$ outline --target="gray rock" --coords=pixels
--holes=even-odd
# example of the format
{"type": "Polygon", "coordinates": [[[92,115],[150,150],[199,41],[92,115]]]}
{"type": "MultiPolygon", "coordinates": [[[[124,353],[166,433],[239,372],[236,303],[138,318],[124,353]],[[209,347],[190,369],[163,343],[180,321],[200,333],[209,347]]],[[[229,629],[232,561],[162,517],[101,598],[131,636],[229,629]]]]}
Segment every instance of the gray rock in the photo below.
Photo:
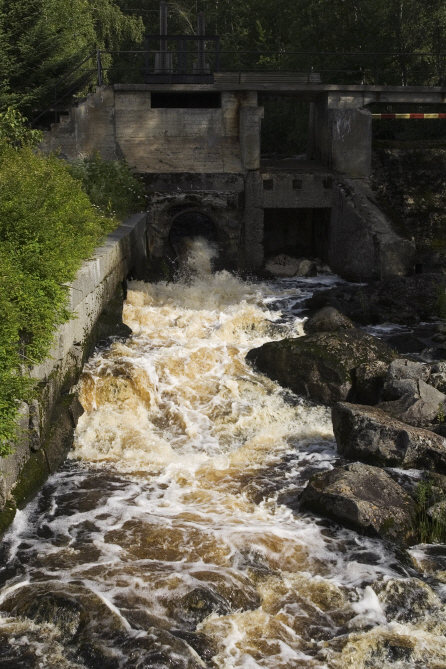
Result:
{"type": "Polygon", "coordinates": [[[379,360],[372,362],[362,364],[356,368],[355,402],[362,404],[373,405],[377,404],[381,399],[383,389],[389,364],[379,360]]]}
{"type": "Polygon", "coordinates": [[[390,364],[384,386],[382,396],[384,401],[379,404],[382,409],[397,419],[415,426],[423,426],[435,421],[439,413],[446,408],[446,395],[425,381],[431,380],[431,366],[403,359],[396,359],[390,364]]]}
{"type": "Polygon", "coordinates": [[[430,369],[429,384],[431,385],[441,392],[446,394],[446,362],[440,362],[429,365],[430,369]]]}
{"type": "MultiPolygon", "coordinates": [[[[440,392],[433,387],[423,381],[417,381],[417,388],[418,392],[409,391],[401,395],[399,399],[393,401],[381,402],[379,405],[380,408],[395,418],[414,426],[426,426],[436,420],[438,416],[445,412],[446,408],[446,395],[440,392]]],[[[409,380],[398,382],[405,385],[413,382],[409,380]]]]}
{"type": "Polygon", "coordinates": [[[311,334],[319,332],[335,332],[340,330],[351,329],[355,328],[353,322],[333,307],[325,307],[317,312],[304,323],[304,330],[307,334],[311,334]]]}
{"type": "Polygon", "coordinates": [[[336,332],[327,332],[291,339],[269,342],[258,348],[252,349],[245,358],[256,366],[258,370],[297,393],[327,404],[349,399],[352,393],[355,380],[355,370],[360,365],[378,360],[390,363],[395,354],[385,343],[360,330],[353,329],[336,332]]]}
{"type": "Polygon", "coordinates": [[[416,507],[415,503],[399,485],[382,469],[361,463],[355,463],[314,475],[308,483],[301,496],[301,506],[334,519],[341,524],[367,534],[401,542],[409,542],[412,536],[412,519],[416,507]]]}
{"type": "Polygon", "coordinates": [[[427,430],[409,426],[393,418],[377,407],[373,407],[344,403],[339,403],[332,408],[333,427],[339,453],[348,458],[361,460],[371,464],[393,466],[399,465],[408,468],[417,467],[431,469],[446,473],[446,439],[434,433],[427,430]]]}
{"type": "Polygon", "coordinates": [[[317,267],[316,263],[308,259],[303,258],[299,259],[299,263],[298,268],[296,272],[295,276],[312,277],[317,276],[317,267]]]}
{"type": "Polygon", "coordinates": [[[399,358],[391,362],[389,366],[383,392],[383,398],[388,401],[399,399],[404,393],[418,393],[418,388],[417,384],[419,380],[427,381],[430,374],[430,370],[428,366],[424,364],[404,359],[399,358]]]}

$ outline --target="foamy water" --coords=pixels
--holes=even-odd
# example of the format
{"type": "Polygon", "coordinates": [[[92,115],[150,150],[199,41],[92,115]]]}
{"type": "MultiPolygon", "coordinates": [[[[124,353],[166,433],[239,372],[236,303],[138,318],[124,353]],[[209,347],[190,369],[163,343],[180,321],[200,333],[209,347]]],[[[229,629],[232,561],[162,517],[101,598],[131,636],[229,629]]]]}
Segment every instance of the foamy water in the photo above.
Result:
{"type": "Polygon", "coordinates": [[[124,343],[116,342],[93,357],[84,370],[79,390],[85,411],[76,430],[74,449],[66,466],[50,480],[41,495],[18,516],[4,543],[0,609],[5,617],[1,626],[0,667],[168,667],[368,669],[445,668],[446,664],[445,593],[439,582],[422,580],[408,557],[379,541],[363,537],[314,516],[298,513],[298,494],[312,472],[332,467],[336,459],[329,409],[303,401],[256,372],[245,363],[246,351],[265,342],[302,335],[301,299],[314,285],[335,283],[336,277],[290,280],[269,284],[247,283],[226,272],[211,274],[211,251],[202,243],[195,243],[180,283],[131,284],[123,315],[134,334],[124,343]]]}

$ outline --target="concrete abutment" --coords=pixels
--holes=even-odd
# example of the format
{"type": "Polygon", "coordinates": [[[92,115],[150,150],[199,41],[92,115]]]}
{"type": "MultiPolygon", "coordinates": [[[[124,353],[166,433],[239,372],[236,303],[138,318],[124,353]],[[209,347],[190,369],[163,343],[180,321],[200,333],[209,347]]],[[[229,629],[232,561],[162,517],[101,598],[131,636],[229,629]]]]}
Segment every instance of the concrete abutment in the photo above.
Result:
{"type": "Polygon", "coordinates": [[[284,85],[254,85],[235,83],[223,85],[224,75],[214,84],[170,84],[101,86],[70,112],[70,120],[54,127],[45,137],[42,148],[45,152],[60,148],[63,156],[72,161],[97,151],[106,160],[123,158],[145,180],[148,197],[148,258],[153,267],[161,267],[164,258],[173,255],[168,235],[175,218],[181,212],[194,211],[214,221],[220,254],[229,269],[260,270],[278,245],[270,245],[272,221],[278,221],[278,233],[295,254],[302,248],[313,248],[344,277],[368,280],[412,271],[411,246],[392,232],[390,225],[363,187],[371,168],[371,114],[364,106],[384,93],[370,90],[377,87],[295,86],[284,92],[311,105],[307,160],[261,161],[261,124],[264,111],[258,104],[258,92],[279,89],[284,85]],[[199,96],[200,106],[187,104],[191,95],[199,96]],[[300,234],[313,237],[312,244],[295,238],[300,234]],[[302,210],[312,210],[313,214],[304,214],[302,210]]]}

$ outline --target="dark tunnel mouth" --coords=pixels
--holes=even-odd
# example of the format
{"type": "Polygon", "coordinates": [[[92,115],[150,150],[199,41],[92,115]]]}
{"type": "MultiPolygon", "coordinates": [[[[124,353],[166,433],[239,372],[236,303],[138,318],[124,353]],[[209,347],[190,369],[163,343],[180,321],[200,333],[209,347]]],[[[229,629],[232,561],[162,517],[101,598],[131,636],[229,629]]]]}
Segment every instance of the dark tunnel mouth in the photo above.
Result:
{"type": "Polygon", "coordinates": [[[203,212],[194,210],[195,211],[187,211],[178,215],[174,220],[169,233],[169,241],[176,254],[180,256],[181,250],[181,243],[183,239],[194,239],[203,238],[212,244],[217,244],[218,240],[217,230],[215,224],[209,216],[203,212]]]}

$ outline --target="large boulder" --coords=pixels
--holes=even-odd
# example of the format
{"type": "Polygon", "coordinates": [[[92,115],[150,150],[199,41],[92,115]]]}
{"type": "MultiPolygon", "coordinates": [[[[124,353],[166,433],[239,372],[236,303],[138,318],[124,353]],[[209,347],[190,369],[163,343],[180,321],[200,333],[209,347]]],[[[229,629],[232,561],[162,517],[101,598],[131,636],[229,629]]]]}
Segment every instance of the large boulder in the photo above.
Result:
{"type": "Polygon", "coordinates": [[[367,534],[401,542],[409,542],[412,537],[412,519],[416,510],[415,503],[404,490],[383,469],[360,463],[355,463],[314,475],[309,481],[301,496],[301,507],[329,517],[346,526],[367,534]]]}
{"type": "Polygon", "coordinates": [[[430,385],[420,381],[418,384],[418,393],[407,393],[401,396],[398,400],[379,403],[377,406],[395,418],[411,425],[422,427],[428,427],[440,417],[443,417],[446,410],[446,396],[438,391],[430,385]]]}
{"type": "Polygon", "coordinates": [[[382,397],[382,393],[387,375],[389,364],[380,360],[370,362],[364,363],[356,368],[355,396],[354,399],[357,403],[370,405],[374,405],[381,401],[382,397]]]}
{"type": "Polygon", "coordinates": [[[405,359],[398,358],[389,365],[383,390],[383,399],[392,401],[399,398],[406,393],[417,393],[419,389],[417,384],[421,381],[425,382],[429,379],[430,373],[430,368],[425,364],[405,359]]]}
{"type": "Polygon", "coordinates": [[[327,332],[291,339],[269,342],[258,348],[252,349],[246,357],[257,369],[282,385],[301,395],[326,404],[330,404],[349,399],[354,390],[356,368],[364,363],[379,360],[389,363],[395,356],[392,350],[383,342],[360,330],[353,329],[336,332],[327,332]]]}
{"type": "Polygon", "coordinates": [[[431,378],[431,367],[421,363],[403,359],[396,359],[389,366],[382,394],[383,401],[378,406],[396,419],[414,426],[428,426],[437,420],[438,415],[442,416],[446,410],[446,395],[430,384],[431,378]]]}
{"type": "Polygon", "coordinates": [[[340,330],[351,329],[355,327],[352,321],[336,309],[332,307],[324,307],[308,319],[304,324],[304,330],[306,334],[313,334],[319,332],[336,332],[340,330]]]}
{"type": "Polygon", "coordinates": [[[323,291],[316,291],[306,304],[310,309],[319,309],[326,306],[332,306],[353,320],[365,324],[377,324],[389,322],[403,324],[416,324],[437,314],[437,297],[439,288],[446,287],[446,276],[425,273],[407,277],[396,277],[388,280],[376,282],[366,286],[343,286],[323,291]]]}
{"type": "Polygon", "coordinates": [[[393,466],[399,465],[408,468],[417,467],[431,469],[446,473],[446,439],[428,430],[412,427],[391,417],[379,408],[346,403],[339,403],[332,408],[333,427],[339,453],[348,458],[357,459],[371,464],[393,466]]]}

